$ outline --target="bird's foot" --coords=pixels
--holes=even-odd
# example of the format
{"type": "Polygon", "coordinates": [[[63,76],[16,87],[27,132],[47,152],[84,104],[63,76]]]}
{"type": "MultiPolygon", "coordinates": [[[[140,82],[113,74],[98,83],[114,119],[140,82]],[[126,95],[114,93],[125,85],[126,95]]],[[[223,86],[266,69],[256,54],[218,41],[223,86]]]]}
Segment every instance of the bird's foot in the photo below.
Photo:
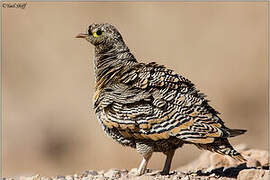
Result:
{"type": "Polygon", "coordinates": [[[150,169],[145,169],[144,171],[137,169],[135,170],[137,171],[133,174],[136,176],[141,176],[145,174],[150,175],[151,177],[152,173],[153,173],[153,174],[157,172],[152,172],[152,170],[150,169]]]}
{"type": "Polygon", "coordinates": [[[141,176],[143,173],[139,170],[140,169],[134,168],[130,170],[129,173],[130,175],[135,176],[141,176]]]}
{"type": "Polygon", "coordinates": [[[163,175],[169,175],[169,171],[161,171],[160,174],[163,175]]]}

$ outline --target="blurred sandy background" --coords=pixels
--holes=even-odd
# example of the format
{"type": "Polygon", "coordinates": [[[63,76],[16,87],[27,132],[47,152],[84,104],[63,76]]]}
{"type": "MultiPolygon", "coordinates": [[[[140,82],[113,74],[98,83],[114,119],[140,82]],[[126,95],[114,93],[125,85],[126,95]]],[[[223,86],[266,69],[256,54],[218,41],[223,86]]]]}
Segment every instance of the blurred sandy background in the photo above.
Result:
{"type": "MultiPolygon", "coordinates": [[[[141,158],[133,149],[120,146],[105,135],[95,117],[92,107],[92,100],[94,84],[93,69],[93,47],[83,40],[74,38],[79,32],[86,32],[88,25],[94,22],[108,22],[117,26],[132,51],[140,61],[149,62],[154,61],[164,64],[193,81],[201,91],[208,95],[212,105],[220,112],[223,119],[229,127],[248,129],[247,134],[230,140],[234,145],[244,143],[253,148],[268,149],[268,49],[267,2],[223,2],[197,3],[172,2],[160,3],[146,2],[134,3],[62,2],[28,2],[25,9],[2,9],[2,30],[3,110],[3,175],[7,177],[19,175],[28,175],[38,173],[42,175],[55,175],[79,173],[89,169],[132,168],[139,166],[141,158]]],[[[172,168],[176,168],[198,157],[200,152],[195,146],[187,145],[177,151],[172,168]]],[[[148,168],[161,169],[166,157],[156,152],[151,161],[148,168]]]]}

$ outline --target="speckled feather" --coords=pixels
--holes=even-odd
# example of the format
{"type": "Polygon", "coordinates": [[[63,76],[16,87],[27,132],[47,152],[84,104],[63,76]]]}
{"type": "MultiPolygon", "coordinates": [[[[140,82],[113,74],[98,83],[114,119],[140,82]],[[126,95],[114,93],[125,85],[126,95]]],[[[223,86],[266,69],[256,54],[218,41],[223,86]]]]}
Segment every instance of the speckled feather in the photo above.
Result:
{"type": "Polygon", "coordinates": [[[92,24],[89,28],[89,35],[86,39],[95,46],[95,75],[96,81],[94,101],[94,107],[99,121],[103,127],[106,133],[122,145],[130,146],[143,153],[141,149],[156,151],[166,153],[171,150],[174,150],[186,143],[194,144],[200,148],[231,156],[236,159],[244,161],[244,159],[230,144],[227,138],[243,134],[246,130],[231,129],[227,128],[219,117],[219,113],[210,106],[205,95],[199,92],[191,81],[176,73],[172,70],[153,62],[148,64],[144,63],[139,63],[132,54],[117,29],[113,26],[109,24],[92,24]],[[90,35],[99,30],[105,34],[94,38],[90,35]],[[147,145],[148,149],[143,147],[147,145]]]}

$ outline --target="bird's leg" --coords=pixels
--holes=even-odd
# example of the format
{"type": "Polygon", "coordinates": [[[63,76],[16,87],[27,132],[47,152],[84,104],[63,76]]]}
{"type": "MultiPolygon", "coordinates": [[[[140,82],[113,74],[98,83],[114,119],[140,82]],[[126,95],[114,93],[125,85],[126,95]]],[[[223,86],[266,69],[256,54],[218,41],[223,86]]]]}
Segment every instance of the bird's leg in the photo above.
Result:
{"type": "Polygon", "coordinates": [[[166,175],[169,174],[171,166],[172,160],[175,152],[174,148],[173,150],[171,150],[165,153],[167,155],[165,164],[164,165],[163,171],[161,173],[162,175],[166,175]]]}
{"type": "Polygon", "coordinates": [[[148,152],[150,153],[143,155],[143,159],[138,169],[138,175],[140,175],[144,174],[147,168],[147,165],[152,155],[152,152],[148,152]]]}
{"type": "Polygon", "coordinates": [[[143,159],[138,169],[138,175],[141,175],[145,173],[147,166],[148,163],[152,155],[153,151],[153,147],[147,143],[143,143],[140,142],[136,143],[136,148],[137,152],[141,154],[143,157],[143,159]]]}

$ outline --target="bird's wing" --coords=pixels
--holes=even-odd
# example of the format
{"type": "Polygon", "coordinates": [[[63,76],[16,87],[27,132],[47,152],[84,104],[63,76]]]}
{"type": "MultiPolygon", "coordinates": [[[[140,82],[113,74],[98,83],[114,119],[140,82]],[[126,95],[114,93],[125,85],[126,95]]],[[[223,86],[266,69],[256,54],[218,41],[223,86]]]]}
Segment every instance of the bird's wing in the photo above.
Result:
{"type": "Polygon", "coordinates": [[[190,81],[168,69],[151,62],[150,64],[140,64],[122,73],[121,77],[114,81],[118,83],[113,83],[102,90],[107,92],[101,98],[99,107],[103,107],[101,111],[102,122],[109,128],[116,128],[125,138],[149,139],[156,140],[163,139],[167,139],[172,136],[179,138],[185,141],[204,144],[213,142],[216,137],[228,137],[229,135],[223,122],[217,115],[218,114],[208,103],[203,94],[198,91],[190,81]]]}

